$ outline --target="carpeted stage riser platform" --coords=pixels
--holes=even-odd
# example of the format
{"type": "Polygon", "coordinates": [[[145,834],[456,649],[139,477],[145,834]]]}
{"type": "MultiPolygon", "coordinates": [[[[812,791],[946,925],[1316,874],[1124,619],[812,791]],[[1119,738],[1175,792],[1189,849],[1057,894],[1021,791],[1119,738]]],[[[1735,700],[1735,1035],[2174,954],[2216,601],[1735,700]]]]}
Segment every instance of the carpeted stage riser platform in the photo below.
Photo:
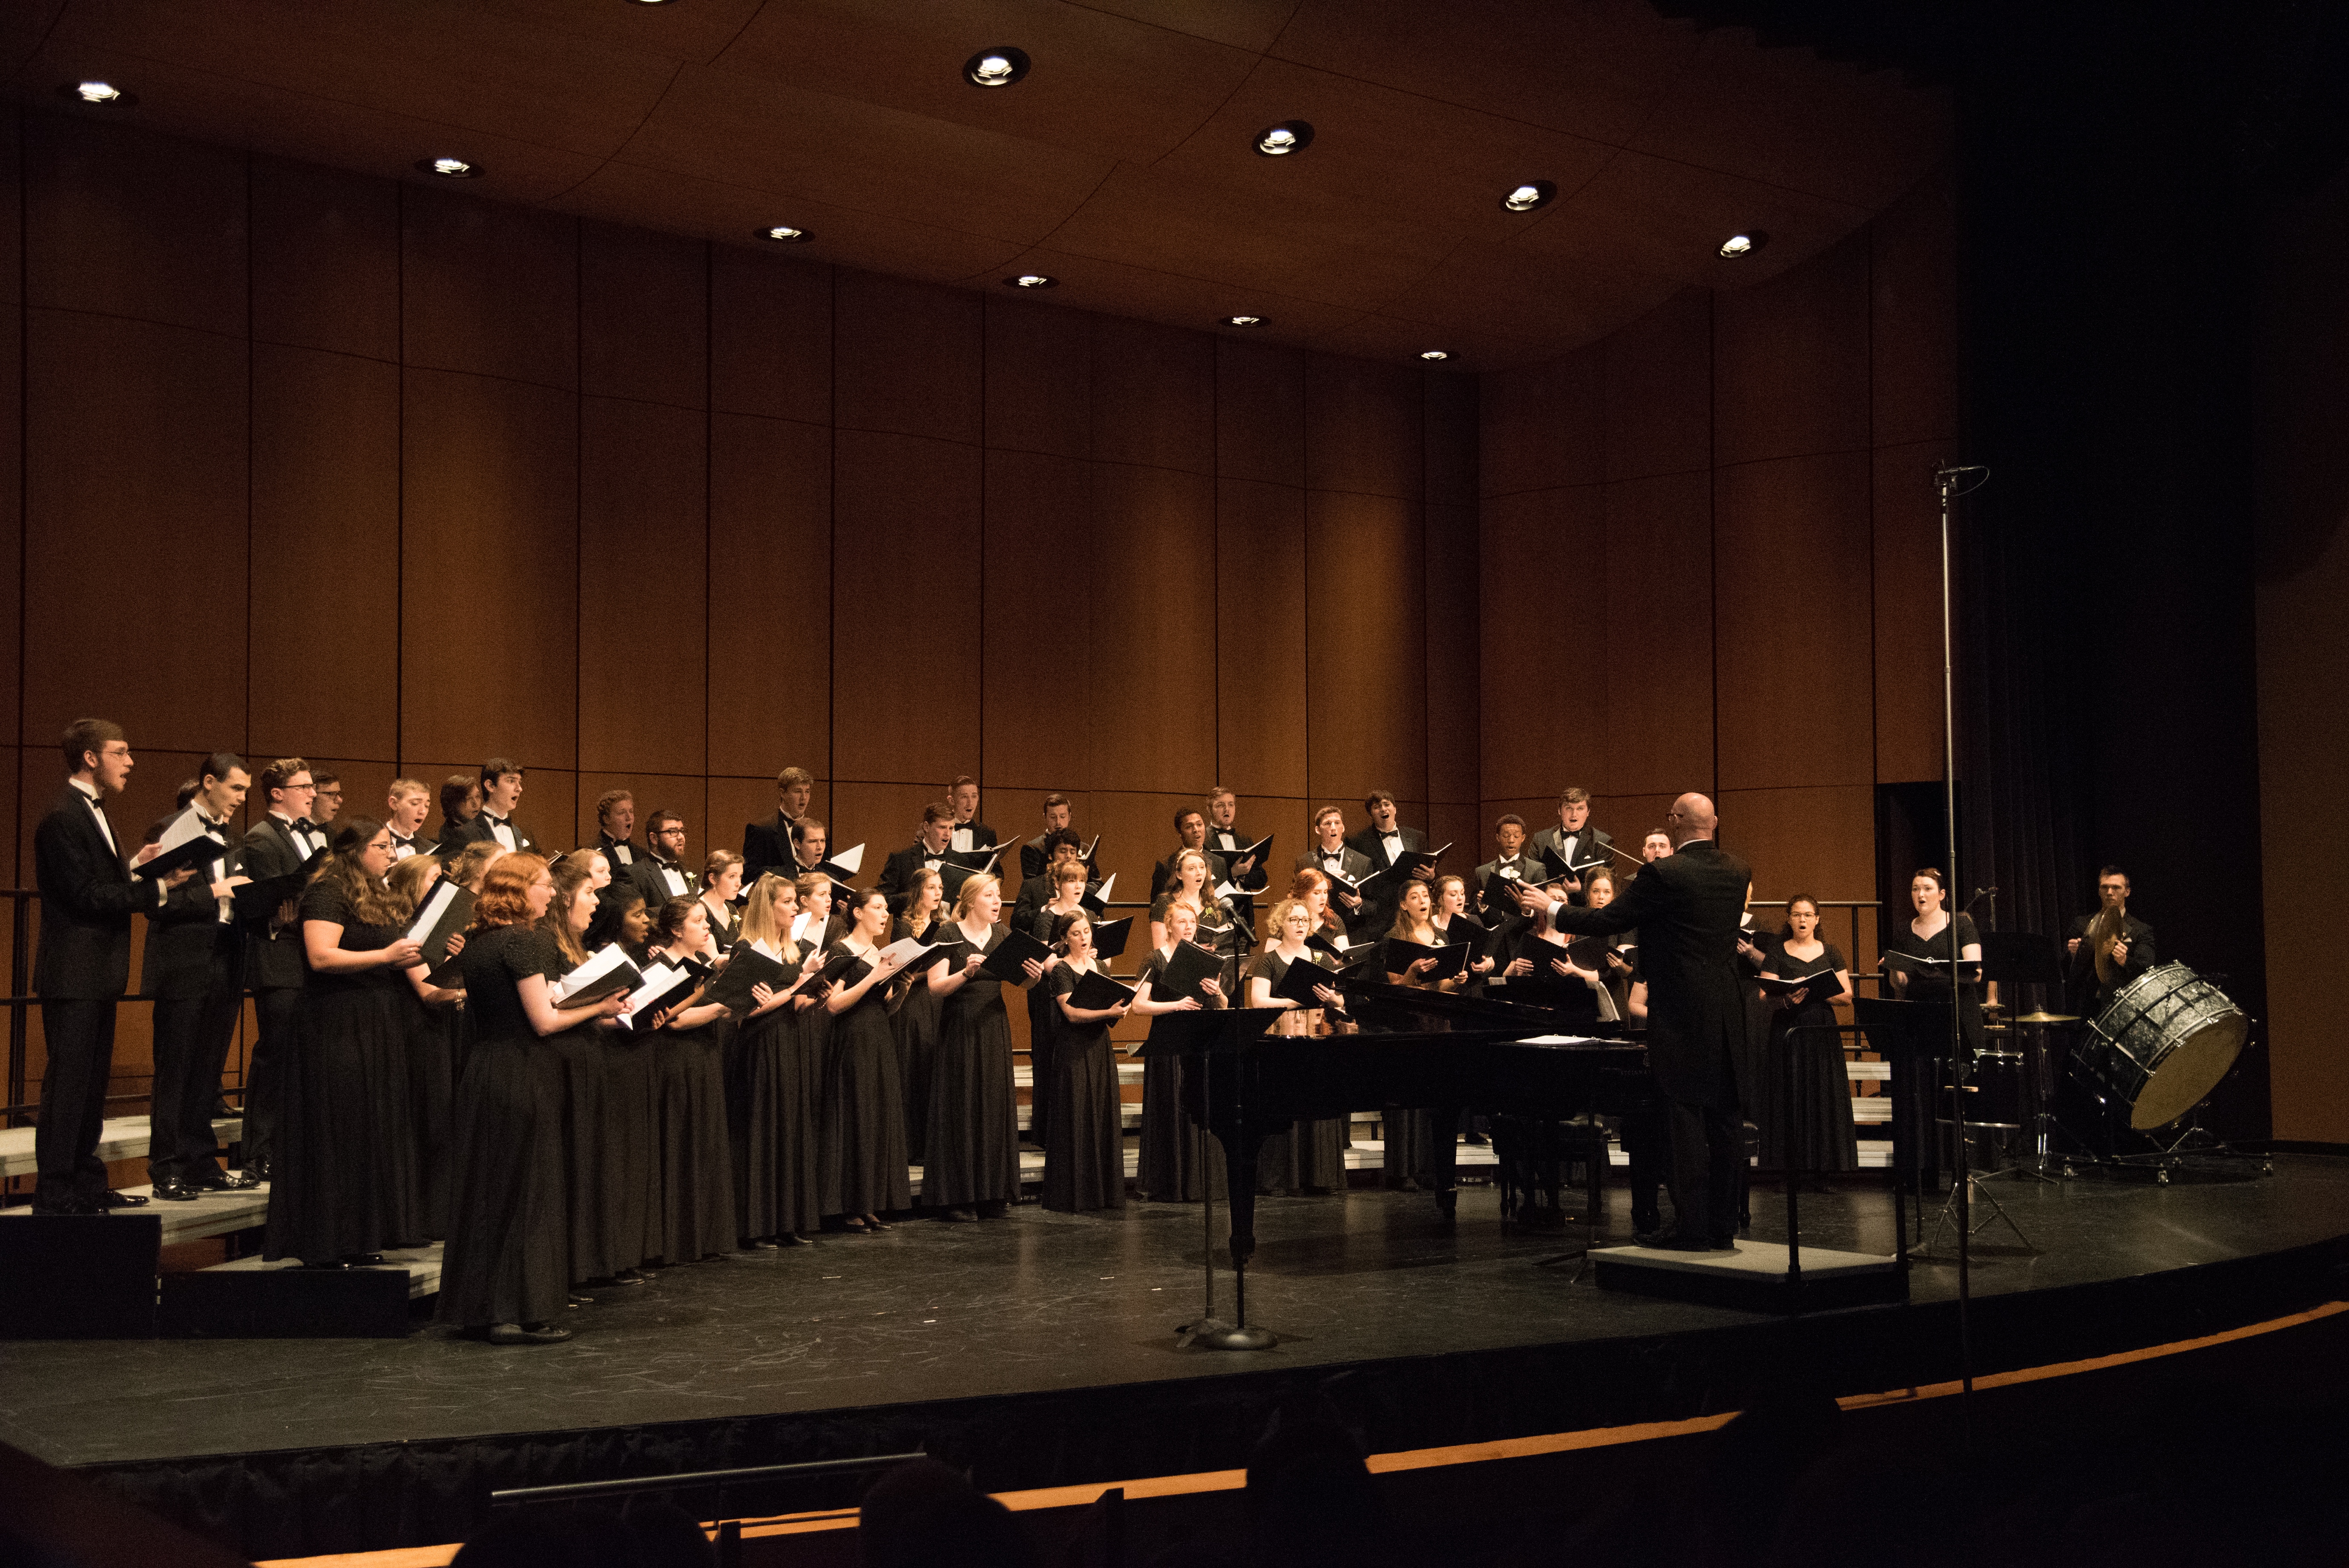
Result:
{"type": "MultiPolygon", "coordinates": [[[[1860,1394],[1952,1379],[1959,1375],[1954,1303],[1932,1303],[1671,1334],[1286,1370],[1233,1355],[1229,1375],[1019,1396],[721,1420],[277,1452],[88,1468],[78,1473],[258,1558],[457,1542],[477,1526],[492,1490],[923,1449],[971,1472],[982,1490],[1006,1490],[1239,1468],[1274,1411],[1300,1401],[1327,1407],[1357,1429],[1377,1452],[1683,1417],[1731,1409],[1789,1386],[1860,1394]]],[[[2333,1299],[2349,1289],[2349,1237],[2291,1251],[2127,1280],[1983,1298],[1971,1311],[1976,1373],[2077,1359],[2216,1332],[2333,1299]]],[[[841,1504],[839,1493],[746,1490],[728,1493],[721,1510],[682,1501],[704,1516],[768,1514],[841,1504]]]]}

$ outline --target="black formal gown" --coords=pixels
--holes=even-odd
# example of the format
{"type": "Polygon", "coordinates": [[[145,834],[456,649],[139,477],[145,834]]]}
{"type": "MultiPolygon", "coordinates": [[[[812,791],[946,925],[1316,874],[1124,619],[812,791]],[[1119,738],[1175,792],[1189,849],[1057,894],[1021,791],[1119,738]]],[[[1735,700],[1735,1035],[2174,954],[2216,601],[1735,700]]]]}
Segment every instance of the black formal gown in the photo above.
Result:
{"type": "MultiPolygon", "coordinates": [[[[1051,1057],[1058,1040],[1057,1004],[1048,976],[1026,990],[1030,1070],[1030,1121],[1028,1141],[1042,1146],[1050,1110],[1050,1098],[1059,1080],[1051,1057]]],[[[1026,929],[1039,940],[1051,946],[1059,917],[1048,908],[1040,906],[1030,913],[1026,929]]]]}
{"type": "Polygon", "coordinates": [[[731,1023],[722,1018],[690,1028],[663,1028],[655,1042],[657,1113],[655,1128],[658,1200],[657,1220],[659,1261],[666,1263],[689,1262],[733,1250],[739,1239],[733,1208],[733,1173],[725,1085],[725,1044],[731,1023]]]}
{"type": "MultiPolygon", "coordinates": [[[[543,1044],[557,1064],[563,1085],[562,1143],[566,1180],[567,1243],[570,1261],[568,1277],[573,1282],[601,1277],[641,1261],[634,1257],[614,1262],[606,1255],[615,1217],[608,1211],[616,1196],[613,1168],[605,1150],[607,1084],[612,1055],[599,1039],[597,1025],[590,1022],[544,1037],[543,1044]]],[[[557,944],[552,978],[560,978],[572,965],[557,944]]]]}
{"type": "Polygon", "coordinates": [[[595,1278],[636,1267],[660,1255],[660,1178],[657,1124],[661,1055],[659,1039],[645,1031],[599,1020],[583,1030],[602,1059],[600,1140],[602,1158],[600,1257],[588,1260],[597,1266],[582,1277],[595,1278]]]}
{"type": "Polygon", "coordinates": [[[1125,1185],[1122,1113],[1116,1063],[1109,1022],[1077,1023],[1070,1021],[1061,1002],[1077,988],[1085,972],[1064,963],[1054,968],[1034,989],[1045,993],[1051,1040],[1050,1060],[1052,1077],[1046,1120],[1040,1131],[1046,1156],[1040,1202],[1045,1209],[1072,1212],[1123,1208],[1125,1185]]]}
{"type": "MultiPolygon", "coordinates": [[[[1268,1137],[1260,1149],[1257,1169],[1258,1188],[1274,1192],[1317,1193],[1344,1189],[1346,1182],[1345,1155],[1350,1130],[1346,1117],[1299,1121],[1291,1129],[1268,1137]]],[[[1266,951],[1249,961],[1250,978],[1261,978],[1276,988],[1287,977],[1291,962],[1276,951],[1266,951]]],[[[1309,949],[1305,961],[1330,968],[1309,949]]]]}
{"type": "MultiPolygon", "coordinates": [[[[1212,1131],[1205,1133],[1205,1152],[1200,1151],[1200,1131],[1181,1106],[1185,1063],[1178,1054],[1145,1055],[1143,1104],[1137,1183],[1143,1195],[1153,1201],[1198,1202],[1210,1190],[1220,1200],[1226,1191],[1222,1146],[1212,1131]]],[[[1154,950],[1135,981],[1152,984],[1153,1000],[1163,1001],[1166,954],[1154,950]]],[[[1159,1016],[1152,1017],[1152,1039],[1162,1034],[1159,1016]]]]}
{"type": "Polygon", "coordinates": [[[415,1141],[413,1159],[417,1174],[421,1233],[429,1240],[443,1239],[447,1233],[451,1129],[456,1077],[454,1066],[457,1038],[464,1010],[455,1003],[425,1004],[404,984],[400,989],[409,1014],[410,1123],[415,1141]]]}
{"type": "MultiPolygon", "coordinates": [[[[303,990],[297,1049],[281,1064],[281,1124],[268,1210],[264,1257],[321,1263],[424,1241],[425,1228],[413,1121],[409,1039],[412,992],[402,971],[381,965],[351,972],[311,971],[303,990]]],[[[362,924],[345,897],[325,883],[314,882],[300,900],[300,919],[337,923],[344,951],[378,951],[391,945],[405,934],[399,926],[362,924]]]]}
{"type": "MultiPolygon", "coordinates": [[[[1916,936],[1908,921],[1897,921],[1879,940],[1879,951],[1902,953],[1919,959],[1948,960],[1951,955],[1950,929],[1946,927],[1929,939],[1916,936]]],[[[1971,981],[1958,987],[1958,1008],[1961,1032],[1970,1051],[1982,1050],[1982,982],[1971,981]]],[[[1905,1001],[1947,1002],[1951,988],[1945,978],[1920,971],[1913,972],[1897,997],[1905,1001]]],[[[1981,941],[1971,917],[1961,913],[1954,916],[1959,950],[1981,941]]],[[[1886,994],[1895,994],[1888,984],[1886,994]]]]}
{"type": "Polygon", "coordinates": [[[566,1308],[570,1269],[567,1172],[564,1156],[564,1075],[558,1054],[533,1029],[518,988],[531,975],[560,974],[564,968],[552,934],[519,925],[473,930],[460,961],[475,1033],[453,1121],[450,1227],[435,1315],[440,1322],[464,1327],[553,1321],[566,1308]]]}
{"type": "MultiPolygon", "coordinates": [[[[1838,1023],[1833,1005],[1821,995],[1810,995],[1799,1006],[1773,1009],[1755,1098],[1762,1165],[1807,1173],[1851,1171],[1858,1168],[1849,1084],[1839,1036],[1812,1035],[1792,1038],[1791,1030],[1838,1023]],[[1792,1101],[1786,1089],[1790,1053],[1795,1080],[1792,1101]]],[[[1830,995],[1838,989],[1834,975],[1847,967],[1845,957],[1830,943],[1817,959],[1796,960],[1775,939],[1768,946],[1765,970],[1785,980],[1816,973],[1824,978],[1817,991],[1830,995]]]]}
{"type": "MultiPolygon", "coordinates": [[[[833,1017],[820,1098],[819,1147],[822,1212],[828,1215],[858,1216],[906,1210],[912,1206],[895,1041],[889,1015],[890,983],[876,983],[853,1004],[833,1017]]],[[[872,969],[871,961],[860,959],[840,977],[843,988],[858,984],[872,969]]]]}
{"type": "MultiPolygon", "coordinates": [[[[922,1164],[926,1152],[928,1095],[940,1014],[940,1002],[918,975],[892,1019],[905,1112],[906,1141],[909,1160],[922,1164]]],[[[919,935],[935,943],[950,931],[947,924],[933,919],[919,935]]],[[[916,935],[909,921],[901,917],[894,923],[893,941],[916,935]]]]}
{"type": "MultiPolygon", "coordinates": [[[[1019,1160],[1011,1040],[1000,980],[978,971],[942,1000],[927,1098],[922,1198],[926,1205],[945,1207],[1007,1203],[1019,1196],[1019,1160]]],[[[988,952],[1000,946],[1006,933],[999,925],[989,929],[978,950],[988,952]]],[[[946,934],[967,940],[958,928],[948,925],[946,934]]]]}
{"type": "MultiPolygon", "coordinates": [[[[1441,1140],[1456,1137],[1455,1120],[1428,1108],[1389,1106],[1381,1112],[1383,1132],[1382,1175],[1388,1186],[1412,1189],[1433,1179],[1441,1140]]],[[[1559,981],[1553,971],[1551,979],[1559,982],[1557,995],[1565,998],[1568,987],[1588,998],[1588,989],[1577,980],[1559,981]]],[[[1440,989],[1434,981],[1400,981],[1422,989],[1440,989]]]]}
{"type": "MultiPolygon", "coordinates": [[[[745,1239],[768,1239],[815,1231],[823,1215],[817,1113],[822,1089],[823,1063],[805,1019],[812,1011],[788,1002],[779,1009],[744,1022],[736,1036],[729,1099],[735,1174],[738,1226],[745,1239]]],[[[778,987],[798,981],[803,963],[796,958],[786,963],[778,987]]]]}

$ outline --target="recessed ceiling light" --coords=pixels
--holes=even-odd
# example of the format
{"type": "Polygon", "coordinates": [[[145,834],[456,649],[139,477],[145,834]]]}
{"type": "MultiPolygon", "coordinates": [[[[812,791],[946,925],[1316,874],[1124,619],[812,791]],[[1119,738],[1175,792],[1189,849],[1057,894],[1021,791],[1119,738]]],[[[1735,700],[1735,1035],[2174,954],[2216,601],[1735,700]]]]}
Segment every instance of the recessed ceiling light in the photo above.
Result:
{"type": "Polygon", "coordinates": [[[1250,315],[1234,315],[1221,318],[1221,324],[1236,327],[1256,327],[1265,325],[1265,317],[1250,315]]]}
{"type": "Polygon", "coordinates": [[[1030,68],[1030,57],[1022,50],[1009,46],[1000,46],[980,51],[966,62],[963,72],[966,80],[976,87],[993,88],[1013,85],[1023,79],[1030,68]]]}
{"type": "Polygon", "coordinates": [[[62,85],[58,90],[61,96],[88,105],[100,107],[127,107],[137,103],[136,96],[122,91],[104,80],[92,79],[62,85]]]}
{"type": "Polygon", "coordinates": [[[1547,204],[1556,194],[1556,186],[1552,182],[1542,180],[1520,183],[1501,198],[1501,204],[1506,210],[1516,213],[1532,212],[1547,204]]]}
{"type": "Polygon", "coordinates": [[[1058,280],[1046,275],[1031,274],[1023,274],[1005,278],[1004,283],[1008,286],[1022,289],[1044,289],[1057,286],[1058,280]]]}
{"type": "Polygon", "coordinates": [[[803,243],[813,237],[805,230],[789,225],[776,225],[760,231],[759,237],[773,243],[803,243]]]}
{"type": "Polygon", "coordinates": [[[1750,254],[1763,247],[1768,242],[1766,234],[1757,231],[1734,234],[1722,244],[1718,253],[1723,258],[1733,258],[1750,254]]]}
{"type": "Polygon", "coordinates": [[[1301,151],[1310,144],[1314,134],[1313,126],[1301,119],[1277,123],[1259,132],[1254,141],[1255,151],[1265,156],[1285,156],[1301,151]]]}
{"type": "Polygon", "coordinates": [[[454,179],[467,179],[478,177],[481,171],[480,166],[463,159],[444,156],[419,161],[416,166],[419,171],[437,177],[454,179]]]}
{"type": "Polygon", "coordinates": [[[1441,349],[1428,349],[1421,352],[1420,357],[1423,360],[1433,361],[1441,361],[1449,358],[1448,351],[1441,349]]]}

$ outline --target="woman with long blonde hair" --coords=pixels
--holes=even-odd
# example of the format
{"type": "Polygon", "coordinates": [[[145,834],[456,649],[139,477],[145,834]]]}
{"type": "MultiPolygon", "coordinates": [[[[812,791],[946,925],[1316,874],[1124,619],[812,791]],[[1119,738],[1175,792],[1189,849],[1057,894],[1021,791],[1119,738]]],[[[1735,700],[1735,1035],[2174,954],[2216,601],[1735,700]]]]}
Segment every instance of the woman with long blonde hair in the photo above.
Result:
{"type": "MultiPolygon", "coordinates": [[[[1154,1201],[1195,1201],[1210,1191],[1219,1196],[1225,1191],[1219,1144],[1212,1134],[1206,1135],[1206,1169],[1200,1168],[1196,1134],[1182,1112],[1183,1059],[1177,1055],[1154,1054],[1145,1059],[1143,1107],[1137,1179],[1143,1195],[1154,1201]]],[[[1163,1013],[1201,1011],[1201,1000],[1187,996],[1171,1000],[1164,994],[1166,971],[1180,944],[1193,941],[1198,931],[1198,909],[1188,898],[1175,897],[1164,901],[1163,919],[1154,928],[1163,932],[1161,945],[1146,959],[1136,981],[1132,1012],[1153,1019],[1154,1035],[1160,1030],[1155,1019],[1163,1013]]],[[[1220,1008],[1228,1003],[1216,979],[1203,982],[1206,1007],[1220,1008]]]]}
{"type": "MultiPolygon", "coordinates": [[[[955,903],[955,920],[943,934],[956,944],[951,954],[941,954],[927,968],[926,985],[940,1002],[940,1023],[929,1082],[922,1200],[957,1222],[1003,1217],[1019,1193],[1019,1158],[1011,1038],[1000,981],[979,967],[1005,939],[999,882],[983,872],[965,880],[955,903]]],[[[1026,967],[1026,981],[1033,984],[1042,969],[1031,960],[1026,967]]]]}
{"type": "MultiPolygon", "coordinates": [[[[1268,923],[1268,946],[1249,961],[1245,993],[1248,1008],[1283,1008],[1272,1032],[1286,1035],[1310,1035],[1327,1016],[1327,1006],[1310,1006],[1272,994],[1299,962],[1319,969],[1333,969],[1333,961],[1309,943],[1319,918],[1315,905],[1292,896],[1276,904],[1268,923]]],[[[1347,1118],[1306,1119],[1264,1141],[1257,1161],[1257,1184],[1273,1191],[1322,1194],[1346,1186],[1347,1118]]],[[[1323,1003],[1336,1003],[1335,979],[1315,987],[1323,1003]]],[[[1299,877],[1321,875],[1310,870],[1299,872],[1299,877]]]]}
{"type": "MultiPolygon", "coordinates": [[[[928,1091],[942,1002],[918,976],[900,1001],[891,1021],[897,1048],[905,1111],[907,1148],[911,1162],[922,1163],[926,1148],[928,1091]]],[[[893,940],[916,937],[933,943],[947,936],[942,877],[936,869],[916,869],[908,881],[905,909],[893,926],[893,940]]]]}
{"type": "Polygon", "coordinates": [[[774,984],[755,987],[753,1008],[741,1022],[728,1079],[738,1224],[743,1250],[755,1251],[804,1244],[821,1224],[818,1111],[823,1064],[808,1019],[818,995],[802,981],[812,953],[789,935],[799,907],[795,881],[768,871],[753,883],[737,937],[737,947],[755,946],[782,963],[784,973],[774,984]]]}

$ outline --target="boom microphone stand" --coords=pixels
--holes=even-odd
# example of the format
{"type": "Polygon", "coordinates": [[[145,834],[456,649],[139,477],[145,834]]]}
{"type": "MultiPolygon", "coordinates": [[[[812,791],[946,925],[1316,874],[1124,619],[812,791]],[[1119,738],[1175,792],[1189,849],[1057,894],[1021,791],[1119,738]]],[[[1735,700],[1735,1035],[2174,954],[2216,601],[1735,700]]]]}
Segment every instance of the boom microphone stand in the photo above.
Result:
{"type": "MultiPolygon", "coordinates": [[[[1960,950],[1954,912],[1949,920],[1951,996],[1951,1118],[1958,1130],[1961,1169],[1954,1195],[1957,1200],[1958,1301],[1961,1393],[1969,1449],[1971,1446],[1973,1387],[1970,1314],[1971,1179],[1964,1163],[1964,1096],[1965,1064],[1958,980],[1960,950]]],[[[1952,501],[1986,484],[1989,469],[1981,465],[1942,467],[1935,472],[1939,497],[1945,762],[1945,805],[1950,875],[1956,877],[1959,835],[1955,785],[1956,763],[1953,639],[1953,588],[1951,524],[1952,501]],[[1961,491],[1958,486],[1961,475],[1982,476],[1961,491]]]]}

